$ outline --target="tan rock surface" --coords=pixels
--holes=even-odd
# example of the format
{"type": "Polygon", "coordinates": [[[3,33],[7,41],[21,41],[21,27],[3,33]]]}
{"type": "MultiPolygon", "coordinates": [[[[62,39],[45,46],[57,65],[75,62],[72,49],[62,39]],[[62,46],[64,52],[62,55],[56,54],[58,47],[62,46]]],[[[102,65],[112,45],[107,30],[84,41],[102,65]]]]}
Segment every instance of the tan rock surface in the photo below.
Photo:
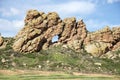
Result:
{"type": "Polygon", "coordinates": [[[2,45],[4,41],[2,37],[0,35],[0,47],[2,45]]]}
{"type": "Polygon", "coordinates": [[[47,14],[46,14],[43,12],[39,12],[36,10],[29,10],[25,18],[25,24],[22,30],[16,35],[14,45],[13,43],[13,47],[14,51],[23,52],[30,52],[39,51],[42,49],[46,49],[51,46],[62,44],[67,46],[65,47],[69,47],[76,50],[80,50],[84,48],[85,45],[85,50],[89,53],[90,53],[94,56],[99,56],[109,51],[115,50],[115,49],[119,48],[120,44],[120,27],[116,27],[112,29],[111,29],[108,27],[106,27],[100,30],[93,32],[89,32],[87,31],[85,23],[84,24],[83,20],[76,21],[76,17],[66,18],[62,20],[61,20],[59,16],[56,12],[50,12],[47,14]],[[58,36],[58,41],[54,43],[53,41],[52,43],[52,39],[54,36],[58,36]]]}
{"type": "Polygon", "coordinates": [[[89,53],[91,53],[94,57],[98,57],[102,55],[103,54],[108,51],[109,46],[111,46],[111,44],[110,43],[98,42],[95,42],[88,44],[85,46],[85,50],[89,53]]]}
{"type": "Polygon", "coordinates": [[[103,42],[110,43],[114,42],[114,38],[112,34],[112,32],[109,27],[106,27],[102,29],[91,33],[88,33],[86,38],[84,42],[86,44],[90,43],[92,41],[99,41],[103,42]]]}

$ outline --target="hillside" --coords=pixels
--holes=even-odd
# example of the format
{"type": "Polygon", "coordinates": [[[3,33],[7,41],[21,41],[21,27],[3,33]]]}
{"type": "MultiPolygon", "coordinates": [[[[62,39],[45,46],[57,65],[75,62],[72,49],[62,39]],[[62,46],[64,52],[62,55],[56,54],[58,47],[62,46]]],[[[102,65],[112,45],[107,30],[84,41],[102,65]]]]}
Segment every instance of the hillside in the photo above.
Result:
{"type": "Polygon", "coordinates": [[[10,70],[16,69],[20,69],[27,70],[25,69],[32,70],[49,71],[64,71],[68,73],[76,72],[89,73],[97,73],[112,74],[116,74],[120,75],[120,55],[119,57],[120,52],[119,50],[114,52],[113,54],[117,57],[113,58],[108,58],[104,56],[102,57],[94,57],[85,51],[84,50],[81,52],[77,52],[74,50],[70,48],[66,48],[63,46],[62,45],[51,47],[50,48],[46,50],[42,50],[39,52],[27,53],[23,53],[15,52],[11,47],[14,41],[14,39],[12,38],[4,38],[4,41],[8,41],[7,42],[6,48],[0,49],[0,69],[12,69],[10,70]]]}
{"type": "Polygon", "coordinates": [[[111,74],[115,74],[120,75],[120,27],[115,27],[111,29],[108,26],[100,30],[92,32],[90,32],[86,29],[86,25],[82,19],[78,21],[77,21],[75,17],[67,18],[66,18],[62,20],[56,12],[50,12],[47,14],[43,12],[39,12],[36,10],[29,10],[26,15],[25,20],[25,24],[23,28],[18,33],[14,38],[9,38],[0,36],[0,69],[22,69],[46,71],[64,71],[68,73],[78,72],[87,73],[96,73],[111,74]],[[53,41],[53,37],[55,37],[55,36],[59,37],[53,41]]]}

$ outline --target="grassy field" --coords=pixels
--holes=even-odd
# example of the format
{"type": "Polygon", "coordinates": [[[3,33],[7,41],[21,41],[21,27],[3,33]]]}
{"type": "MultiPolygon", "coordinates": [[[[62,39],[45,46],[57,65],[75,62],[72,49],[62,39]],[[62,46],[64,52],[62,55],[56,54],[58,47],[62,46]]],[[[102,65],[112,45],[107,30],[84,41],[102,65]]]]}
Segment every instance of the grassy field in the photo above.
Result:
{"type": "Polygon", "coordinates": [[[76,73],[69,74],[64,72],[60,72],[56,71],[58,72],[43,71],[28,70],[13,70],[15,71],[7,70],[0,70],[0,80],[119,80],[120,78],[120,76],[111,75],[97,74],[90,74],[76,73]]]}

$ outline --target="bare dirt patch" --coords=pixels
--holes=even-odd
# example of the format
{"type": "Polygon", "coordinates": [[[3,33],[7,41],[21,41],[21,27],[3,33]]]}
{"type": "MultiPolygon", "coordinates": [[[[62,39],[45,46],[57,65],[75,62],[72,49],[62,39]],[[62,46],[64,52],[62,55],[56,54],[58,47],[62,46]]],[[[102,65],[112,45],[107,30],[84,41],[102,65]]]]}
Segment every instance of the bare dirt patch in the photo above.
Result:
{"type": "MultiPolygon", "coordinates": [[[[0,74],[5,75],[13,75],[26,74],[30,74],[37,75],[35,74],[40,75],[42,75],[47,76],[56,74],[63,75],[67,74],[67,73],[59,71],[45,71],[31,70],[0,70],[0,74]]],[[[88,73],[90,74],[85,73],[73,72],[72,75],[78,76],[83,75],[84,76],[97,77],[112,77],[116,75],[102,74],[92,74],[88,73]]]]}
{"type": "Polygon", "coordinates": [[[65,74],[64,72],[56,71],[45,71],[31,70],[0,70],[0,74],[7,75],[12,75],[25,74],[32,74],[36,75],[34,74],[42,75],[46,75],[46,76],[54,74],[62,74],[60,75],[65,74]]]}

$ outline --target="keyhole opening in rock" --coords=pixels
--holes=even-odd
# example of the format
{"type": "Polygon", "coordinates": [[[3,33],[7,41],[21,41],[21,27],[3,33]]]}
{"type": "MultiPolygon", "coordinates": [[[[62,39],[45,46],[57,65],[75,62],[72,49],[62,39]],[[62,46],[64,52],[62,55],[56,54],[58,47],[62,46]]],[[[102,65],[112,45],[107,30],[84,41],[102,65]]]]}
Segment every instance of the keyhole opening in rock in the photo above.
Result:
{"type": "Polygon", "coordinates": [[[52,39],[52,43],[54,43],[58,41],[59,36],[57,35],[55,35],[52,39]]]}

